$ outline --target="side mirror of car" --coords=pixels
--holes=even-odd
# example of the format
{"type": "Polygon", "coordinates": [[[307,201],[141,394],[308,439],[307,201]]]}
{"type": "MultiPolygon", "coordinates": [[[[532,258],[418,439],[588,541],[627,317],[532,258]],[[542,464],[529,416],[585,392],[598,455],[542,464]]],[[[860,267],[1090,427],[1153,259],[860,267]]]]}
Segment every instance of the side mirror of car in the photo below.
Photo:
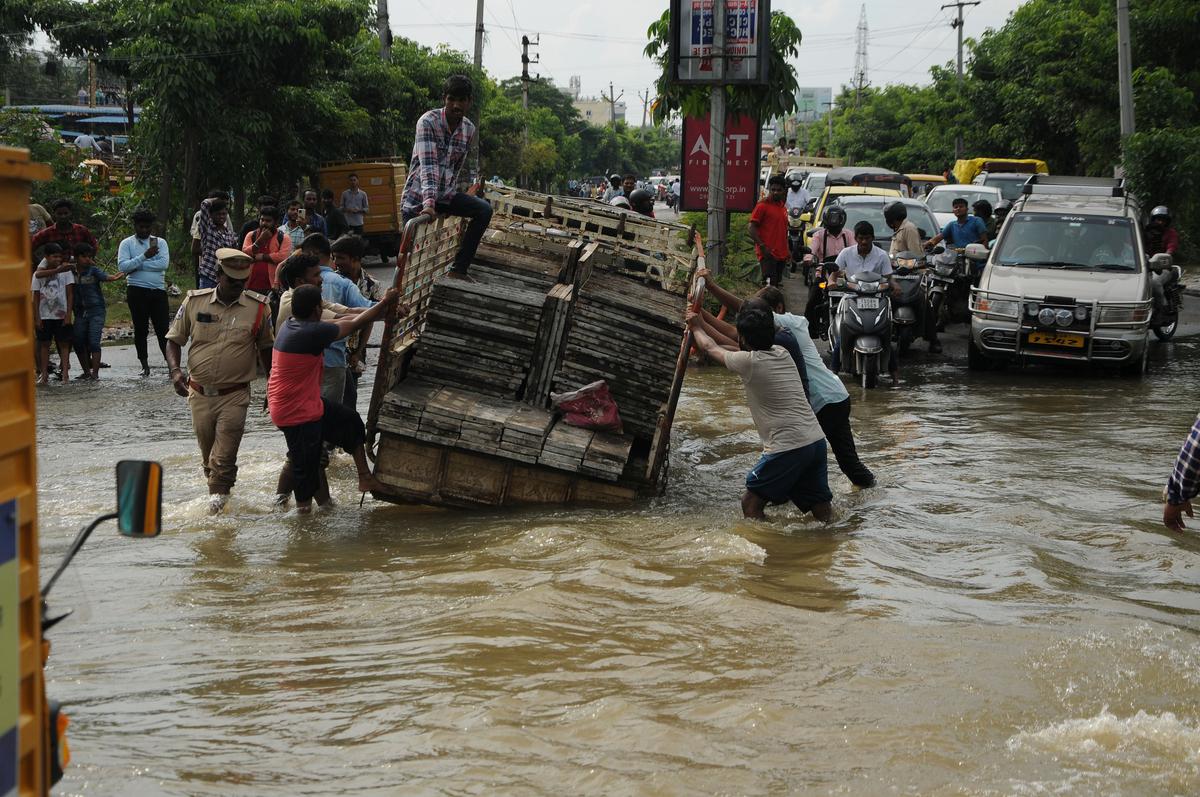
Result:
{"type": "Polygon", "coordinates": [[[984,244],[974,243],[968,245],[965,249],[964,254],[968,259],[980,261],[986,261],[990,253],[988,249],[984,244]]]}
{"type": "Polygon", "coordinates": [[[1150,257],[1148,262],[1151,269],[1155,271],[1160,271],[1169,268],[1173,265],[1173,257],[1168,253],[1159,253],[1150,257]]]}

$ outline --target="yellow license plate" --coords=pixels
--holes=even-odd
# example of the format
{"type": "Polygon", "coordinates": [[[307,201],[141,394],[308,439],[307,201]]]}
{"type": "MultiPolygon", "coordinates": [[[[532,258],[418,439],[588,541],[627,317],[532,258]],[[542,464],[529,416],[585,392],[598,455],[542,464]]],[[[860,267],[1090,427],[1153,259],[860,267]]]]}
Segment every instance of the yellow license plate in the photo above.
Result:
{"type": "Polygon", "coordinates": [[[1030,332],[1028,336],[1028,344],[1075,348],[1083,348],[1085,344],[1084,336],[1071,333],[1030,332]]]}

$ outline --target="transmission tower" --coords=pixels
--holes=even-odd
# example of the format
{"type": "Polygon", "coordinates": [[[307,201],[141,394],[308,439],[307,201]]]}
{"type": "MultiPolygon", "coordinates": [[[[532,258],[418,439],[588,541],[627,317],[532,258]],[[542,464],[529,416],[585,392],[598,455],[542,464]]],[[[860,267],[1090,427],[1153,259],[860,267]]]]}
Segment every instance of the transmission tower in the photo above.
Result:
{"type": "Polygon", "coordinates": [[[868,70],[868,53],[867,49],[868,33],[868,25],[865,4],[862,4],[856,34],[856,55],[854,71],[851,83],[855,91],[855,103],[858,107],[861,92],[869,85],[868,70]]]}

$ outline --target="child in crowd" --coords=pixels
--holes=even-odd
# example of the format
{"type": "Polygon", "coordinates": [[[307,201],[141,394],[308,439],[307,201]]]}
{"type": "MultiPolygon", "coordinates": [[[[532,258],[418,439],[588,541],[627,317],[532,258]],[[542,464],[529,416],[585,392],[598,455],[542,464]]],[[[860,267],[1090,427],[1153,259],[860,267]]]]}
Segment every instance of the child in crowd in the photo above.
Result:
{"type": "Polygon", "coordinates": [[[33,307],[38,345],[37,352],[38,384],[49,384],[50,341],[56,341],[61,363],[60,380],[67,383],[73,334],[72,325],[72,312],[74,304],[74,276],[71,270],[58,271],[63,261],[63,251],[60,245],[52,242],[43,246],[43,258],[32,278],[33,307]]]}
{"type": "Polygon", "coordinates": [[[94,264],[95,250],[88,242],[80,242],[75,245],[74,288],[74,349],[83,372],[81,379],[98,379],[101,359],[101,339],[106,317],[106,304],[102,289],[104,283],[118,280],[124,277],[124,273],[110,275],[94,264]]]}

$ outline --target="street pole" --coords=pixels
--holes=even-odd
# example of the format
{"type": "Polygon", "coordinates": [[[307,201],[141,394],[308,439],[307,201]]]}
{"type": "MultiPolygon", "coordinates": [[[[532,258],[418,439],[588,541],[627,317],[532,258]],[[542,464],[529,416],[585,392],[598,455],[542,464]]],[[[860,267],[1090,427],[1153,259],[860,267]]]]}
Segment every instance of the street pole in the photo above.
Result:
{"type": "MultiPolygon", "coordinates": [[[[963,71],[963,29],[964,25],[963,10],[965,6],[977,6],[981,4],[978,0],[967,2],[960,0],[958,2],[942,5],[940,9],[957,8],[957,18],[951,23],[952,27],[957,29],[957,81],[960,104],[962,99],[962,89],[964,76],[963,71]]],[[[961,131],[956,135],[955,148],[955,159],[961,159],[963,154],[963,139],[961,131]]]]}
{"type": "Polygon", "coordinates": [[[89,107],[96,107],[96,96],[98,88],[97,81],[97,73],[95,61],[89,54],[88,61],[89,85],[89,99],[88,101],[89,107]]]}
{"type": "Polygon", "coordinates": [[[1122,140],[1135,132],[1135,123],[1132,84],[1131,41],[1128,0],[1117,0],[1118,49],[1120,123],[1120,135],[1122,140]]]}
{"type": "MultiPolygon", "coordinates": [[[[523,110],[528,111],[529,83],[529,77],[528,66],[530,62],[528,52],[530,41],[527,35],[522,35],[522,94],[523,110]]],[[[525,151],[528,147],[528,133],[527,114],[525,114],[525,121],[523,129],[523,149],[521,163],[520,188],[528,188],[528,177],[524,170],[525,160],[525,151]]]]}
{"type": "Polygon", "coordinates": [[[714,276],[719,275],[722,269],[727,226],[725,161],[726,151],[725,124],[726,120],[725,69],[724,55],[726,26],[727,0],[712,3],[713,23],[712,59],[714,84],[711,89],[710,100],[709,161],[707,223],[706,264],[714,276]]]}
{"type": "Polygon", "coordinates": [[[832,157],[833,147],[832,148],[833,134],[833,118],[832,113],[834,101],[822,103],[827,109],[828,135],[826,149],[826,157],[832,157]]]}
{"type": "Polygon", "coordinates": [[[390,61],[390,30],[388,14],[387,0],[377,0],[377,25],[380,42],[380,59],[386,61],[390,61]]]}
{"type": "Polygon", "coordinates": [[[477,70],[482,70],[482,59],[484,35],[484,0],[477,0],[477,6],[474,56],[474,65],[477,70]]]}
{"type": "Polygon", "coordinates": [[[646,126],[648,106],[651,98],[649,87],[644,94],[642,92],[638,92],[638,96],[643,105],[643,115],[641,127],[644,129],[646,126]]]}

